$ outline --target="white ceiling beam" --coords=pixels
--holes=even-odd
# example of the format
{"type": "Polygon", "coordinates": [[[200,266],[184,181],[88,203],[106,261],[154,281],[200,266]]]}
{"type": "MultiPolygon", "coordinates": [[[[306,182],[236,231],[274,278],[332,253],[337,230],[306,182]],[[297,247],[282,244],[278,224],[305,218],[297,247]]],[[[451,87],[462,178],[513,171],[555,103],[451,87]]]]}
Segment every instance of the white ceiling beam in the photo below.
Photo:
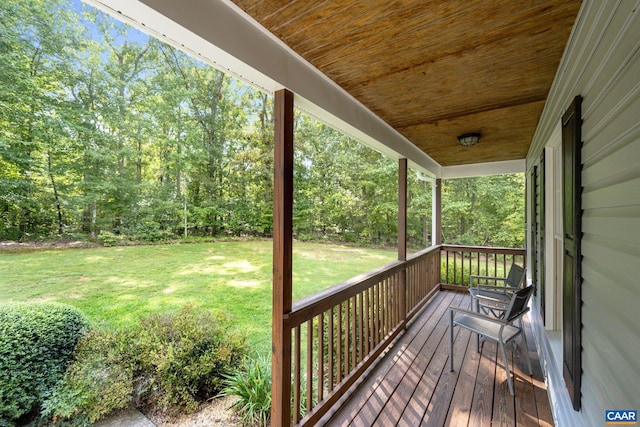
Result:
{"type": "Polygon", "coordinates": [[[445,179],[474,177],[505,174],[520,173],[525,173],[526,162],[523,158],[522,160],[516,160],[493,162],[472,164],[441,167],[441,178],[445,179]]]}

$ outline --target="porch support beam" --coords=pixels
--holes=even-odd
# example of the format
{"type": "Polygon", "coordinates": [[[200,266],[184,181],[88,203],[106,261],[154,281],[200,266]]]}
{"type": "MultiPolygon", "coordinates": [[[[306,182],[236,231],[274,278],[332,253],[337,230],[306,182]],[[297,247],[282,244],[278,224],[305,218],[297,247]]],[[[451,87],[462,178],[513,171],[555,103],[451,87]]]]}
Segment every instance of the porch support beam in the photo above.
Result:
{"type": "Polygon", "coordinates": [[[398,196],[398,261],[406,261],[407,251],[407,173],[408,165],[406,157],[398,160],[398,187],[399,191],[398,196]]]}
{"type": "MultiPolygon", "coordinates": [[[[398,261],[407,261],[407,179],[408,163],[406,158],[401,158],[398,162],[398,261]]],[[[406,327],[407,310],[406,307],[406,281],[407,273],[405,268],[400,274],[398,310],[401,316],[402,328],[406,327]]]]}
{"type": "Polygon", "coordinates": [[[272,350],[272,402],[271,419],[272,425],[289,427],[291,417],[290,398],[291,392],[291,347],[292,343],[290,326],[288,317],[292,309],[292,269],[293,215],[293,160],[294,146],[293,142],[294,104],[293,92],[284,89],[275,92],[274,109],[274,194],[273,225],[273,267],[272,350]]]}
{"type": "Polygon", "coordinates": [[[436,179],[433,185],[432,210],[432,245],[438,245],[442,244],[442,194],[441,190],[442,184],[442,179],[436,179]]]}

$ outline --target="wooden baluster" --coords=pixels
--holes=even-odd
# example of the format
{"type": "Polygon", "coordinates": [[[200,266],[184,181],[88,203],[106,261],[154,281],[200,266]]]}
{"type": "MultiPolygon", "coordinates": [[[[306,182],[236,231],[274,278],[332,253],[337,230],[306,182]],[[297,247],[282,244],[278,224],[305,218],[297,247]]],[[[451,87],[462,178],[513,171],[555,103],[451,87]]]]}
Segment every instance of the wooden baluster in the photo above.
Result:
{"type": "Polygon", "coordinates": [[[357,343],[357,321],[356,316],[357,318],[356,296],[350,299],[351,307],[351,332],[352,336],[351,343],[351,371],[355,368],[356,363],[357,343]]]}
{"type": "Polygon", "coordinates": [[[447,249],[446,254],[446,283],[451,283],[449,280],[449,255],[450,253],[447,249]]]}
{"type": "Polygon", "coordinates": [[[503,254],[503,272],[502,276],[505,277],[506,277],[507,272],[507,268],[506,263],[507,263],[506,258],[506,254],[503,254]]]}
{"type": "Polygon", "coordinates": [[[457,256],[458,258],[457,252],[454,252],[453,273],[453,284],[456,284],[457,282],[457,256]]]}
{"type": "Polygon", "coordinates": [[[294,365],[293,374],[294,388],[293,411],[294,423],[298,423],[301,417],[300,411],[301,383],[300,373],[301,371],[301,350],[300,352],[301,344],[301,330],[299,325],[294,330],[294,365]]]}
{"type": "Polygon", "coordinates": [[[322,401],[324,397],[324,312],[318,316],[318,350],[317,348],[318,367],[317,371],[318,383],[317,391],[318,397],[318,402],[322,401]]]}
{"type": "Polygon", "coordinates": [[[359,310],[359,316],[358,320],[359,330],[359,353],[358,362],[362,360],[364,356],[365,352],[365,348],[364,343],[365,343],[364,330],[364,293],[358,294],[359,306],[358,304],[359,310]]]}
{"type": "Polygon", "coordinates": [[[342,375],[344,371],[343,368],[344,362],[342,357],[343,353],[342,350],[344,346],[343,337],[345,329],[344,328],[343,314],[344,312],[342,308],[342,302],[338,307],[338,383],[342,382],[342,375]]]}
{"type": "Polygon", "coordinates": [[[350,312],[351,314],[350,305],[350,300],[345,301],[345,312],[344,316],[345,322],[344,334],[345,338],[344,351],[344,368],[345,376],[349,374],[350,371],[349,366],[350,342],[351,333],[350,328],[350,312]]]}
{"type": "Polygon", "coordinates": [[[485,271],[484,275],[489,275],[488,269],[489,257],[489,252],[485,253],[485,271]]]}
{"type": "Polygon", "coordinates": [[[385,313],[385,334],[382,336],[386,336],[389,333],[392,320],[391,315],[392,317],[392,304],[389,291],[390,287],[390,278],[385,279],[384,291],[385,313]]]}
{"type": "Polygon", "coordinates": [[[378,284],[374,284],[371,293],[371,298],[373,299],[372,303],[373,311],[373,335],[374,339],[371,344],[374,348],[378,343],[378,336],[379,332],[378,329],[378,325],[380,314],[380,301],[377,295],[378,293],[378,284]]]}
{"type": "Polygon", "coordinates": [[[396,302],[394,296],[395,280],[395,276],[390,276],[387,280],[387,290],[386,299],[388,302],[388,309],[389,309],[388,313],[387,334],[392,329],[395,321],[395,304],[396,302]]]}
{"type": "Polygon", "coordinates": [[[414,283],[415,275],[415,264],[411,264],[413,265],[408,266],[406,272],[406,304],[404,316],[408,312],[415,306],[415,302],[417,295],[419,284],[414,283]]]}
{"type": "Polygon", "coordinates": [[[313,406],[313,319],[310,319],[307,323],[307,354],[306,385],[307,401],[306,408],[308,413],[310,412],[313,406]]]}
{"type": "Polygon", "coordinates": [[[381,316],[382,316],[381,327],[381,340],[386,336],[387,330],[387,324],[388,318],[387,314],[388,308],[388,300],[386,296],[386,278],[381,282],[380,287],[381,287],[380,292],[381,316]]]}
{"type": "Polygon", "coordinates": [[[371,289],[366,289],[363,294],[364,300],[364,317],[363,321],[364,325],[364,333],[363,338],[365,355],[370,352],[370,303],[369,296],[370,292],[368,291],[371,289]]]}
{"type": "MultiPolygon", "coordinates": [[[[472,261],[473,263],[473,256],[474,252],[470,251],[469,252],[469,275],[473,274],[472,261]]],[[[468,280],[463,280],[463,284],[464,286],[467,282],[468,284],[468,280]]]]}
{"type": "Polygon", "coordinates": [[[331,307],[329,311],[328,326],[328,366],[329,370],[328,375],[328,388],[331,392],[334,388],[335,384],[335,374],[334,365],[335,361],[334,354],[334,346],[335,338],[334,321],[335,323],[334,314],[334,307],[331,307]]]}

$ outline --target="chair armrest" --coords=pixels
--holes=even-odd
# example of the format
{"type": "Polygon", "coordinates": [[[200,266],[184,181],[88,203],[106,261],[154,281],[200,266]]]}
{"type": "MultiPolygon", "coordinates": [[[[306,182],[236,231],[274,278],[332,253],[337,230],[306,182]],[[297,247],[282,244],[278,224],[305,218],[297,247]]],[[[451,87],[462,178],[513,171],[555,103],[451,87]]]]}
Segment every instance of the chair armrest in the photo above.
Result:
{"type": "Polygon", "coordinates": [[[485,295],[477,294],[475,299],[478,299],[480,304],[484,303],[483,302],[483,301],[490,302],[490,303],[504,305],[505,307],[508,306],[509,302],[502,299],[496,298],[489,296],[485,295]]]}
{"type": "Polygon", "coordinates": [[[506,277],[487,276],[481,275],[470,275],[471,280],[472,279],[477,278],[475,279],[492,280],[500,280],[505,281],[506,279],[506,277]]]}
{"type": "Polygon", "coordinates": [[[476,285],[474,286],[473,283],[474,280],[491,281],[500,281],[505,282],[507,278],[501,277],[490,276],[480,275],[470,275],[469,282],[470,287],[478,287],[481,283],[476,283],[476,285]]]}
{"type": "Polygon", "coordinates": [[[455,307],[448,307],[452,313],[455,312],[462,313],[474,317],[479,318],[501,325],[508,325],[511,323],[501,319],[466,309],[455,307]]]}
{"type": "Polygon", "coordinates": [[[519,289],[515,289],[510,286],[497,286],[489,285],[479,284],[475,287],[481,290],[497,291],[508,292],[513,292],[518,290],[519,289]]]}

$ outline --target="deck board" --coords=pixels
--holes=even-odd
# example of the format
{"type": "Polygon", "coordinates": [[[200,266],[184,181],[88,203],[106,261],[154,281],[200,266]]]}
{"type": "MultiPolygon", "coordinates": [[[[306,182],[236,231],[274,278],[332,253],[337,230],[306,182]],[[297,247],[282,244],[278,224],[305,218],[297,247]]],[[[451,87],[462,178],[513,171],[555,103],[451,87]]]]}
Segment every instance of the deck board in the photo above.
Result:
{"type": "Polygon", "coordinates": [[[444,425],[460,427],[468,425],[474,390],[480,362],[480,354],[475,351],[475,338],[470,337],[465,352],[460,358],[456,358],[454,365],[455,372],[458,374],[454,392],[449,404],[449,410],[444,425]]]}
{"type": "Polygon", "coordinates": [[[552,426],[553,422],[548,398],[530,327],[526,319],[528,348],[534,375],[529,376],[521,342],[516,352],[507,349],[508,362],[515,373],[514,385],[516,390],[516,397],[510,396],[501,356],[495,343],[488,342],[482,343],[480,354],[475,350],[475,336],[460,328],[454,328],[454,372],[449,372],[448,306],[467,307],[471,306],[468,294],[441,290],[409,326],[405,334],[397,340],[393,346],[347,400],[325,424],[329,426],[419,426],[485,426],[489,425],[516,426],[552,426]]]}

